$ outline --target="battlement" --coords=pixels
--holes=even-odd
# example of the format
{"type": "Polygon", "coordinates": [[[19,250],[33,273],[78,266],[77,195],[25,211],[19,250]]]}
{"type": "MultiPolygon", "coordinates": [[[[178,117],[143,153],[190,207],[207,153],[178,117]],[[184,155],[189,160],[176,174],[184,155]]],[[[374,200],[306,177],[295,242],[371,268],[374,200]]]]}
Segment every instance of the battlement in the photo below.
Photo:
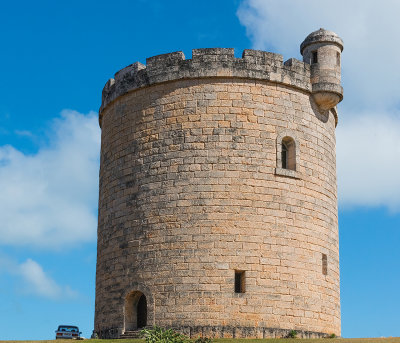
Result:
{"type": "Polygon", "coordinates": [[[146,59],[146,65],[137,62],[130,65],[117,72],[114,78],[107,81],[102,93],[102,102],[99,113],[101,124],[101,115],[105,107],[117,98],[133,90],[155,84],[182,79],[206,78],[213,77],[228,77],[252,79],[268,81],[284,84],[311,92],[310,73],[310,64],[292,58],[284,62],[282,55],[263,51],[247,49],[243,51],[242,58],[235,58],[233,48],[206,48],[206,49],[192,49],[192,59],[185,59],[184,53],[180,51],[154,56],[146,59]]]}

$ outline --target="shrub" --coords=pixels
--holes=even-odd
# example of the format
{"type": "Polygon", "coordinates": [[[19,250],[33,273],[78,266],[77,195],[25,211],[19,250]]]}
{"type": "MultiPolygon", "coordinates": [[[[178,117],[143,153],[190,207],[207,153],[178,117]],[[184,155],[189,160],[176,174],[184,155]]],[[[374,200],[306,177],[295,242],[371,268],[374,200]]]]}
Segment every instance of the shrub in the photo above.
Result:
{"type": "Polygon", "coordinates": [[[296,330],[292,330],[288,333],[287,337],[290,338],[296,338],[297,336],[297,332],[296,330]]]}
{"type": "Polygon", "coordinates": [[[336,339],[336,335],[333,333],[329,335],[328,338],[334,339],[335,337],[336,339]]]}
{"type": "Polygon", "coordinates": [[[172,329],[164,329],[156,326],[149,329],[143,329],[139,334],[145,339],[146,343],[184,343],[188,342],[188,337],[175,331],[172,329]]]}

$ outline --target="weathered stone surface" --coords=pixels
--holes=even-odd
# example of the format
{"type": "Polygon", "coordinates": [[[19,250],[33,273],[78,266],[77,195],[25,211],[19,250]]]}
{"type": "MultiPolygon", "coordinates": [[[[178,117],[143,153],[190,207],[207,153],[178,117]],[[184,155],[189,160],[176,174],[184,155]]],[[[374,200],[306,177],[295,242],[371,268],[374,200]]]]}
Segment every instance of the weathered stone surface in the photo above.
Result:
{"type": "Polygon", "coordinates": [[[338,35],[333,32],[325,30],[321,28],[307,36],[301,45],[300,50],[303,56],[303,61],[311,64],[310,76],[312,85],[312,91],[315,101],[321,110],[329,110],[335,107],[343,98],[343,89],[340,84],[341,80],[341,53],[343,49],[343,41],[338,35]]]}
{"type": "Polygon", "coordinates": [[[297,62],[283,63],[282,55],[254,50],[244,50],[242,58],[234,58],[234,49],[220,48],[210,48],[208,49],[192,49],[192,60],[186,60],[183,52],[175,52],[151,57],[146,60],[146,66],[137,62],[123,69],[115,74],[115,78],[109,80],[103,90],[102,104],[99,113],[99,119],[101,124],[103,110],[108,104],[120,96],[139,88],[172,80],[214,77],[237,77],[279,82],[311,91],[310,76],[310,68],[308,64],[292,59],[297,62]]]}
{"type": "Polygon", "coordinates": [[[191,336],[226,337],[282,337],[296,329],[302,337],[320,337],[333,333],[340,336],[340,304],[335,142],[336,110],[320,111],[313,98],[309,64],[292,59],[284,63],[281,55],[246,49],[241,58],[234,58],[233,49],[193,49],[193,59],[185,60],[182,53],[165,54],[147,59],[146,65],[136,64],[123,69],[105,86],[100,114],[102,130],[96,293],[95,329],[101,337],[119,337],[126,329],[126,298],[136,290],[147,297],[147,325],[174,327],[191,336]],[[282,168],[280,141],[287,136],[293,137],[296,145],[296,170],[282,168]],[[234,293],[235,270],[245,271],[245,293],[234,293]],[[322,271],[322,254],[327,256],[327,276],[322,271]]]}

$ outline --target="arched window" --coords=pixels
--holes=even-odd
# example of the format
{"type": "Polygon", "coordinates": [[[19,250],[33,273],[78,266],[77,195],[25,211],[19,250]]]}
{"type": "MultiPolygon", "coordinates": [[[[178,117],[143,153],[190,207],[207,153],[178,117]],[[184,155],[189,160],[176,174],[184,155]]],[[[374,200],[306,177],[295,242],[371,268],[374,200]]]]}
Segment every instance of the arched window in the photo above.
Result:
{"type": "Polygon", "coordinates": [[[281,146],[281,160],[282,166],[281,166],[283,169],[296,170],[296,148],[294,139],[288,136],[287,136],[282,139],[281,146]]]}
{"type": "Polygon", "coordinates": [[[301,162],[299,150],[300,144],[300,139],[297,132],[289,129],[285,129],[278,132],[276,139],[276,163],[275,174],[281,176],[299,179],[301,176],[300,172],[302,163],[301,162]]]}

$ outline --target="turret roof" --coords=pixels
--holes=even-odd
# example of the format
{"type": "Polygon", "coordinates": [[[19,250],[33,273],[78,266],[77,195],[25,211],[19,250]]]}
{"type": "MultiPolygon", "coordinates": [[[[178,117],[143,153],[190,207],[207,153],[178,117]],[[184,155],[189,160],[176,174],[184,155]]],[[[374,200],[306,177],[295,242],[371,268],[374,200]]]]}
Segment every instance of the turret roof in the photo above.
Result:
{"type": "Polygon", "coordinates": [[[302,43],[300,47],[300,51],[302,55],[304,50],[307,46],[308,46],[315,43],[328,42],[333,43],[339,46],[342,51],[343,49],[343,41],[335,32],[326,30],[322,28],[318,29],[320,30],[315,31],[308,35],[302,43]]]}

